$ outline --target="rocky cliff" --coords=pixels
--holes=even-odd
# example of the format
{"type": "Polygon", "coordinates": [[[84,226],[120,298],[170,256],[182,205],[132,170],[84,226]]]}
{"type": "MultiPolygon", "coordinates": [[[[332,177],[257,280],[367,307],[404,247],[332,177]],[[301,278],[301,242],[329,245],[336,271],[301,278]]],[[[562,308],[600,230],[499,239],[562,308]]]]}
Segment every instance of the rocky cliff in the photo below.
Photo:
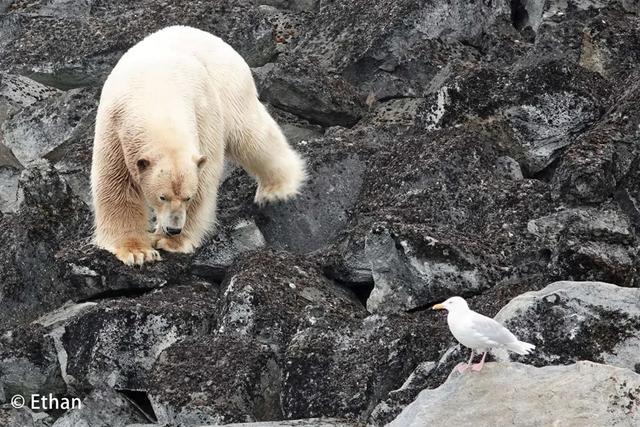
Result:
{"type": "Polygon", "coordinates": [[[633,423],[639,403],[640,301],[638,272],[640,172],[640,6],[634,0],[194,0],[175,2],[156,0],[3,0],[0,9],[0,424],[19,426],[122,426],[133,424],[193,425],[311,419],[300,425],[383,425],[400,415],[395,425],[468,415],[481,423],[580,421],[590,407],[604,424],[633,423]],[[256,184],[241,170],[229,163],[220,192],[218,230],[196,254],[168,256],[160,263],[130,269],[89,244],[92,220],[88,181],[94,120],[101,83],[120,56],[148,33],[174,23],[195,26],[222,37],[240,52],[252,67],[260,94],[294,146],[309,160],[310,180],[297,200],[259,208],[251,203],[256,184]],[[427,308],[453,294],[467,298],[472,308],[502,321],[523,339],[538,346],[534,355],[514,358],[496,351],[485,373],[446,380],[453,366],[467,356],[450,335],[444,317],[427,308]],[[83,410],[43,412],[11,409],[11,396],[37,394],[83,398],[83,410]],[[513,377],[532,387],[485,397],[513,377]],[[544,390],[576,397],[546,399],[544,390]],[[485,412],[499,402],[508,415],[485,412]],[[519,411],[539,411],[536,418],[519,418],[519,411]]]}

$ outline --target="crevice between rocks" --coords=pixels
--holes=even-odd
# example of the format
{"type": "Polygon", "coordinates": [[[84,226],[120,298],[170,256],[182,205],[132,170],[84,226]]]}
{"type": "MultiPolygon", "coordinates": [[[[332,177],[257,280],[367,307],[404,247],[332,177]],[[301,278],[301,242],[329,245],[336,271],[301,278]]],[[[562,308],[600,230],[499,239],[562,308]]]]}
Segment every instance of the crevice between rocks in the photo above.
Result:
{"type": "Polygon", "coordinates": [[[112,299],[127,298],[136,298],[141,296],[160,288],[154,287],[144,287],[140,288],[132,288],[112,289],[104,291],[76,301],[77,303],[94,302],[102,300],[112,299]]]}
{"type": "Polygon", "coordinates": [[[511,20],[513,25],[516,30],[520,31],[528,25],[529,21],[529,16],[528,12],[526,8],[526,0],[511,0],[510,4],[511,8],[511,20]]]}
{"type": "Polygon", "coordinates": [[[158,422],[158,420],[154,410],[153,411],[153,406],[145,391],[125,389],[115,389],[119,393],[139,411],[149,422],[156,423],[158,422]]]}

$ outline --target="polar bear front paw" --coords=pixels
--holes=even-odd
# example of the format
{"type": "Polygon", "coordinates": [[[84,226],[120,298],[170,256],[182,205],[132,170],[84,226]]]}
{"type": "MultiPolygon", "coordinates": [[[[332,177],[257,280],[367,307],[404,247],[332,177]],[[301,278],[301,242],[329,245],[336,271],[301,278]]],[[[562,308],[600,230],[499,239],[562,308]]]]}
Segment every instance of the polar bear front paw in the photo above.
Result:
{"type": "Polygon", "coordinates": [[[129,266],[134,265],[141,265],[145,262],[161,261],[161,257],[158,251],[147,245],[135,239],[125,241],[123,245],[116,247],[115,254],[116,257],[125,264],[129,266]]]}
{"type": "Polygon", "coordinates": [[[195,245],[187,238],[183,236],[173,236],[171,237],[163,237],[157,240],[154,247],[170,252],[187,253],[191,253],[195,250],[195,245]]]}

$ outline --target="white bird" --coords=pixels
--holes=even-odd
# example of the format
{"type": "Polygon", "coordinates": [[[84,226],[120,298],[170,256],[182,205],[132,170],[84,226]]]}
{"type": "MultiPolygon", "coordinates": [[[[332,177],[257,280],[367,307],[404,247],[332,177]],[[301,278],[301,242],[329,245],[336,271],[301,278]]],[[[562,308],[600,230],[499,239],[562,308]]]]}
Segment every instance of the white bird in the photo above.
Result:
{"type": "Polygon", "coordinates": [[[536,346],[520,341],[506,328],[493,319],[472,311],[465,300],[455,295],[440,304],[433,305],[432,309],[437,310],[444,309],[448,310],[447,321],[451,333],[460,344],[471,349],[471,355],[467,364],[461,363],[455,368],[463,374],[470,366],[473,371],[480,371],[484,365],[486,354],[489,349],[497,347],[502,347],[521,355],[529,354],[536,346]],[[471,365],[475,350],[484,352],[480,364],[471,365]]]}

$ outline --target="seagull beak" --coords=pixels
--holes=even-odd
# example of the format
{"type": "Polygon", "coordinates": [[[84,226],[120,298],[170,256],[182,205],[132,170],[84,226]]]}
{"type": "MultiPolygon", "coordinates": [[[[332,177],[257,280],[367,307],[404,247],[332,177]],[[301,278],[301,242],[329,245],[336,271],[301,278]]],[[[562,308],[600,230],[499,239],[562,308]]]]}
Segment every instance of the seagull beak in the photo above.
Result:
{"type": "Polygon", "coordinates": [[[445,309],[444,305],[442,304],[437,304],[432,307],[433,310],[440,310],[445,309]]]}

